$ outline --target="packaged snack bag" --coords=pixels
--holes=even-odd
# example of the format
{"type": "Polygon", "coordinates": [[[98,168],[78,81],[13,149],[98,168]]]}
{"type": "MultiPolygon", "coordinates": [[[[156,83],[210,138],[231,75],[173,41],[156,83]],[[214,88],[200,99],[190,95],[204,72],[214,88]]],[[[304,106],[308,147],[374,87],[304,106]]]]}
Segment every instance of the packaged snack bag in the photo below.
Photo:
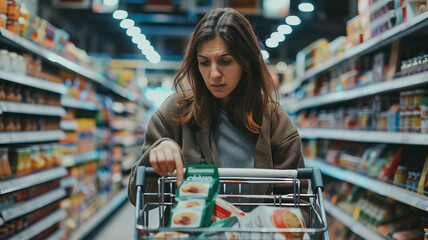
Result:
{"type": "Polygon", "coordinates": [[[213,217],[214,217],[216,221],[227,218],[232,217],[230,216],[241,217],[246,216],[246,213],[241,210],[225,200],[221,198],[216,198],[215,200],[215,204],[213,212],[213,217]]]}
{"type": "Polygon", "coordinates": [[[170,227],[173,228],[192,228],[205,227],[209,226],[214,206],[214,202],[219,190],[219,179],[217,166],[213,165],[186,165],[186,171],[184,175],[184,180],[177,190],[175,200],[176,202],[171,212],[170,227]]]}
{"type": "MultiPolygon", "coordinates": [[[[287,228],[302,229],[302,230],[306,228],[304,220],[300,209],[296,208],[285,208],[266,206],[260,206],[256,208],[245,217],[239,219],[239,223],[242,228],[249,228],[253,229],[262,228],[272,228],[285,229],[287,228]]],[[[243,239],[309,239],[308,234],[296,232],[284,233],[267,232],[265,233],[248,233],[242,232],[240,237],[243,239]]]]}
{"type": "Polygon", "coordinates": [[[213,231],[209,231],[205,232],[200,235],[199,234],[199,238],[204,239],[216,239],[235,240],[239,240],[239,233],[237,232],[232,231],[224,232],[225,229],[239,229],[239,225],[238,218],[234,216],[231,216],[233,217],[223,219],[213,223],[210,225],[210,229],[213,229],[213,231]],[[219,231],[214,231],[217,230],[219,231]]]}
{"type": "Polygon", "coordinates": [[[157,239],[163,240],[174,239],[187,239],[189,238],[189,234],[179,232],[175,232],[171,231],[172,232],[160,232],[154,235],[154,238],[157,239]]]}

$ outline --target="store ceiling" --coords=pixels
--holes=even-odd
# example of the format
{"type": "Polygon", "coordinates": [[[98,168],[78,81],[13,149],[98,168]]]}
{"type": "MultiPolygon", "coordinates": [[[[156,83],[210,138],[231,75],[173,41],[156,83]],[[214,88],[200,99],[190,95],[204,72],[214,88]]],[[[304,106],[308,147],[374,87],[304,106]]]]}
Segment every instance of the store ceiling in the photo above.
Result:
{"type": "MultiPolygon", "coordinates": [[[[57,0],[39,1],[39,15],[53,24],[70,32],[71,40],[79,47],[91,53],[105,53],[115,58],[144,58],[136,46],[119,26],[119,20],[113,19],[111,13],[94,13],[91,7],[81,8],[60,7],[56,4],[57,0]]],[[[346,34],[346,21],[356,15],[357,0],[322,0],[312,1],[315,7],[315,11],[311,13],[303,13],[298,11],[297,6],[300,0],[291,0],[290,7],[290,14],[298,15],[302,20],[301,26],[293,27],[293,33],[282,43],[276,48],[266,48],[271,55],[270,62],[275,63],[279,61],[284,61],[288,63],[294,61],[297,52],[319,38],[326,38],[331,41],[336,37],[346,34]]],[[[150,41],[155,49],[161,56],[163,60],[181,60],[186,40],[203,14],[192,14],[178,7],[168,10],[161,11],[148,9],[146,0],[120,0],[119,9],[128,10],[129,18],[133,19],[150,41]]],[[[259,14],[247,14],[246,16],[252,24],[259,39],[264,43],[271,33],[276,31],[277,26],[284,23],[284,19],[269,19],[259,14]]],[[[182,2],[175,0],[171,2],[177,3],[182,2]]]]}

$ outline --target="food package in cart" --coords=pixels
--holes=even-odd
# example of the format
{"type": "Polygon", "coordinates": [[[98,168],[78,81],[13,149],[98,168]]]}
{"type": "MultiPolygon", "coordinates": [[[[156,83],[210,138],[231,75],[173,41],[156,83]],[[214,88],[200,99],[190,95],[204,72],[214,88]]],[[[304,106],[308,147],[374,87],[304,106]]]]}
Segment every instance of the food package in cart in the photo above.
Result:
{"type": "Polygon", "coordinates": [[[221,220],[222,219],[228,218],[232,216],[238,217],[238,218],[246,216],[246,213],[238,208],[232,204],[221,198],[217,197],[215,200],[215,204],[213,212],[213,218],[217,221],[221,220]]]}
{"type": "MultiPolygon", "coordinates": [[[[306,226],[302,214],[299,208],[289,208],[266,206],[259,206],[252,211],[245,217],[239,219],[239,223],[241,228],[251,229],[266,228],[289,229],[289,228],[305,230],[306,226]]],[[[309,239],[308,234],[296,231],[297,232],[285,232],[281,233],[275,232],[267,232],[263,233],[255,232],[250,233],[248,232],[241,232],[241,239],[273,239],[277,240],[282,239],[309,239]]]]}
{"type": "Polygon", "coordinates": [[[200,235],[197,237],[200,239],[213,239],[234,240],[238,240],[240,239],[239,234],[239,224],[237,216],[233,216],[228,218],[222,219],[211,224],[209,228],[209,231],[204,232],[200,235]],[[228,229],[231,230],[237,230],[235,231],[224,231],[228,229]]]}
{"type": "Polygon", "coordinates": [[[177,190],[175,200],[176,202],[171,212],[170,225],[171,228],[192,228],[205,227],[209,226],[214,206],[214,202],[219,190],[219,179],[217,166],[213,165],[186,165],[186,171],[184,175],[184,180],[177,190]]]}

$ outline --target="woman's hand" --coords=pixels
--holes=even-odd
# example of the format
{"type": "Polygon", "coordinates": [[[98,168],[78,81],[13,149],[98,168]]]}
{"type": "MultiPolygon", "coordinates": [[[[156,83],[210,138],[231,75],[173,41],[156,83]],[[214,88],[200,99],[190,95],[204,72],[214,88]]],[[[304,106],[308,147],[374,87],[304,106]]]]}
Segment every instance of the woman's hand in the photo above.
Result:
{"type": "Polygon", "coordinates": [[[176,169],[177,185],[180,185],[183,180],[184,176],[183,171],[183,164],[180,147],[174,142],[170,140],[163,141],[157,146],[150,150],[149,155],[149,160],[152,167],[154,168],[155,172],[162,176],[167,176],[169,173],[173,173],[176,169]]]}

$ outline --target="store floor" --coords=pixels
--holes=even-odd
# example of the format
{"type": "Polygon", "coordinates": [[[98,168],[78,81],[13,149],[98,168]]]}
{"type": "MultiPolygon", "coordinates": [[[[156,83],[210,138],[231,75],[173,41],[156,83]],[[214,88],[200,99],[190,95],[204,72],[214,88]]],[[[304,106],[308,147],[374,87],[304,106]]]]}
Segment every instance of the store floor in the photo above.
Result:
{"type": "Polygon", "coordinates": [[[104,224],[97,232],[93,239],[96,240],[115,240],[119,239],[124,240],[132,240],[134,237],[135,222],[134,217],[135,219],[135,208],[127,199],[126,202],[112,215],[109,218],[104,224]]]}
{"type": "MultiPolygon", "coordinates": [[[[98,229],[96,233],[90,237],[90,239],[97,240],[130,240],[134,239],[135,225],[135,208],[127,199],[126,202],[114,213],[108,218],[103,225],[103,226],[98,229]]],[[[159,223],[158,222],[158,212],[157,208],[150,211],[149,217],[150,227],[157,227],[159,223]]]]}

